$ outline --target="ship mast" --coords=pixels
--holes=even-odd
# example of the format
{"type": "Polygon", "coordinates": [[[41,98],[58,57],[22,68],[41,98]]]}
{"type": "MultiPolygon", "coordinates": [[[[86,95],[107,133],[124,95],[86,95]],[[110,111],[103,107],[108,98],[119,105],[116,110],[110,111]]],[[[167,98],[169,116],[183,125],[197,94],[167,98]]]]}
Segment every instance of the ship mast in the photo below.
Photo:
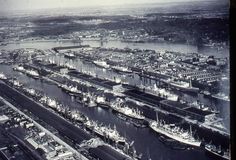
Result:
{"type": "Polygon", "coordinates": [[[158,113],[157,111],[156,113],[156,118],[157,124],[159,122],[158,113]]]}
{"type": "Polygon", "coordinates": [[[192,82],[190,77],[189,86],[190,87],[192,87],[192,82]]]}

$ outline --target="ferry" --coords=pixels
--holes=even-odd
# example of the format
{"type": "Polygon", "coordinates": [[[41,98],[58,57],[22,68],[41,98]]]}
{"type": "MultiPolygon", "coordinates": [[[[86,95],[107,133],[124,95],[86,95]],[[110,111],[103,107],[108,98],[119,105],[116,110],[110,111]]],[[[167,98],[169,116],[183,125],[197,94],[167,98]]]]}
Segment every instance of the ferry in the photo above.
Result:
{"type": "Polygon", "coordinates": [[[230,154],[227,150],[226,152],[221,149],[221,147],[217,148],[215,145],[209,144],[205,144],[204,149],[205,147],[206,154],[207,154],[213,158],[215,159],[222,160],[229,160],[230,158],[230,154]]]}
{"type": "Polygon", "coordinates": [[[150,128],[156,132],[167,137],[175,140],[181,143],[186,144],[191,146],[200,147],[201,143],[201,141],[195,139],[192,134],[191,127],[190,128],[190,132],[188,131],[184,131],[179,127],[175,126],[175,124],[165,124],[165,122],[163,121],[159,121],[157,117],[157,121],[150,121],[149,124],[150,128]]]}

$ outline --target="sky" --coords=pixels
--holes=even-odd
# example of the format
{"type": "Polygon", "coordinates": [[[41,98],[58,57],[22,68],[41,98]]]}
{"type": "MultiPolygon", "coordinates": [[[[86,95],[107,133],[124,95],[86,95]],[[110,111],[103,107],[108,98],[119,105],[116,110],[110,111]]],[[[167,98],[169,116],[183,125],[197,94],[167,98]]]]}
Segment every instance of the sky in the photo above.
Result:
{"type": "MultiPolygon", "coordinates": [[[[118,5],[133,4],[152,3],[156,3],[175,2],[189,2],[194,1],[192,0],[0,0],[0,10],[3,11],[23,10],[45,9],[50,8],[61,8],[80,7],[90,7],[99,6],[118,5]]],[[[195,1],[204,1],[206,0],[193,0],[195,1]]],[[[212,1],[220,1],[218,0],[209,0],[212,1]]]]}

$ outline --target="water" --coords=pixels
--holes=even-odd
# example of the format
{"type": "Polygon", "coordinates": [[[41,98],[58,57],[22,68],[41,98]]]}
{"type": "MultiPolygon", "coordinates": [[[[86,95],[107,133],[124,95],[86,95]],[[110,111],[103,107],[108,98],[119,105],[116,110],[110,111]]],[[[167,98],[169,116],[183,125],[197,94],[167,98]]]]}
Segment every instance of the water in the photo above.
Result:
{"type": "Polygon", "coordinates": [[[116,116],[110,111],[97,107],[92,108],[84,107],[77,103],[72,101],[70,96],[66,94],[59,88],[56,85],[44,83],[44,82],[30,78],[23,74],[12,70],[11,66],[0,65],[0,71],[6,73],[10,76],[14,76],[18,78],[22,82],[28,86],[42,91],[47,94],[51,97],[59,99],[62,102],[73,108],[77,108],[81,112],[88,116],[89,118],[97,121],[104,124],[113,126],[115,125],[117,129],[121,134],[123,136],[127,138],[130,143],[134,139],[134,146],[138,153],[143,153],[143,159],[147,159],[147,152],[149,152],[151,158],[155,160],[157,157],[164,160],[178,159],[187,160],[193,156],[197,159],[206,160],[209,158],[205,157],[204,151],[200,149],[192,150],[174,150],[163,144],[158,140],[157,134],[148,128],[137,128],[130,124],[120,119],[116,116]]]}
{"type": "MultiPolygon", "coordinates": [[[[150,49],[158,51],[166,51],[164,50],[186,53],[196,53],[208,55],[213,55],[217,57],[229,57],[229,48],[226,48],[220,49],[216,47],[198,47],[193,45],[183,44],[176,44],[163,42],[163,43],[159,42],[153,43],[140,43],[122,42],[117,40],[104,42],[102,43],[99,41],[93,40],[95,41],[90,40],[92,41],[84,41],[83,40],[82,45],[87,45],[87,44],[93,47],[105,47],[110,48],[108,47],[123,48],[128,47],[132,49],[137,49],[135,48],[144,49],[150,49]]],[[[50,49],[54,47],[63,46],[79,45],[78,43],[74,43],[70,41],[62,41],[64,42],[56,41],[28,41],[30,42],[11,43],[5,46],[0,46],[0,49],[6,49],[10,50],[22,48],[29,48],[46,49],[50,49]]]]}
{"type": "MultiPolygon", "coordinates": [[[[178,150],[174,150],[163,144],[158,140],[158,136],[151,129],[147,128],[137,128],[130,124],[120,119],[116,116],[110,111],[98,107],[92,108],[87,108],[82,106],[77,103],[72,101],[70,96],[61,91],[56,85],[48,84],[41,81],[30,78],[25,75],[18,72],[12,70],[11,66],[4,65],[0,65],[0,72],[3,72],[8,75],[17,77],[21,82],[26,83],[29,87],[35,88],[44,92],[50,96],[59,99],[63,103],[73,108],[76,108],[90,118],[104,124],[113,126],[114,124],[118,131],[131,142],[134,139],[134,146],[138,153],[143,153],[143,159],[147,159],[147,152],[153,160],[159,159],[168,160],[173,160],[177,159],[186,160],[192,159],[199,160],[206,160],[210,159],[207,157],[202,149],[178,150]]],[[[190,52],[198,52],[204,53],[204,49],[200,50],[194,46],[178,44],[169,44],[157,43],[153,44],[135,43],[127,43],[116,41],[112,41],[104,44],[103,43],[103,47],[114,47],[122,48],[126,47],[133,48],[164,50],[183,51],[187,53],[190,52]]],[[[68,62],[73,64],[81,71],[83,70],[93,72],[99,76],[111,78],[118,77],[123,80],[137,85],[142,83],[148,85],[153,84],[152,80],[147,82],[140,78],[136,75],[131,76],[126,76],[96,67],[95,65],[90,64],[86,64],[78,60],[72,60],[68,62]]],[[[2,48],[7,49],[28,48],[49,49],[56,46],[77,45],[70,42],[65,42],[61,43],[57,42],[38,42],[36,43],[30,43],[10,44],[6,46],[2,46],[2,48]]],[[[226,127],[230,128],[229,127],[229,105],[221,104],[219,102],[215,104],[220,110],[221,117],[226,117],[226,127]]],[[[94,41],[90,41],[85,43],[94,46],[100,46],[100,42],[94,41]]],[[[64,61],[64,57],[54,57],[57,63],[64,61]]],[[[210,103],[210,101],[201,96],[201,101],[206,101],[204,102],[210,103]]],[[[196,97],[188,95],[183,95],[187,98],[196,98],[196,97]]],[[[226,54],[219,53],[221,56],[226,54]]],[[[228,53],[226,49],[225,53],[228,53]]],[[[211,52],[207,52],[208,54],[211,52]]]]}

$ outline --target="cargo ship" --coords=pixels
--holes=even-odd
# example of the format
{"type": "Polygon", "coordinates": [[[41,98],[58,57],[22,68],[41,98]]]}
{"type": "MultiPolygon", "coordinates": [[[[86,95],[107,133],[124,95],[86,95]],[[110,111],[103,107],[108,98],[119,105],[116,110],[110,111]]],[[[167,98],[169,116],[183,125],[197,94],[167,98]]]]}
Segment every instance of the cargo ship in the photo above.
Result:
{"type": "Polygon", "coordinates": [[[149,125],[151,129],[159,134],[160,134],[172,139],[184,144],[197,147],[200,147],[201,143],[201,141],[195,139],[192,134],[191,128],[190,126],[190,131],[185,131],[179,127],[174,124],[165,124],[165,122],[163,121],[159,121],[157,115],[157,121],[152,121],[152,119],[149,123],[149,125]]]}
{"type": "Polygon", "coordinates": [[[171,86],[175,88],[183,91],[192,92],[198,92],[199,90],[199,88],[195,87],[192,86],[191,79],[190,82],[187,82],[179,80],[168,79],[163,81],[165,82],[171,86]]]}
{"type": "Polygon", "coordinates": [[[35,79],[41,78],[40,77],[40,76],[38,72],[39,71],[33,70],[28,70],[26,69],[22,66],[17,66],[12,69],[23,73],[24,73],[29,76],[35,79]]]}
{"type": "Polygon", "coordinates": [[[61,84],[57,86],[61,87],[60,88],[71,95],[81,94],[82,92],[79,90],[78,90],[77,86],[69,85],[65,84],[61,84]]]}
{"type": "Polygon", "coordinates": [[[93,61],[93,63],[100,67],[107,68],[109,68],[111,66],[107,64],[106,61],[95,60],[97,61],[93,61]]]}
{"type": "Polygon", "coordinates": [[[109,126],[108,127],[101,124],[97,124],[95,121],[89,120],[83,124],[87,127],[86,128],[94,132],[99,136],[102,137],[107,138],[117,143],[122,143],[126,144],[126,142],[125,138],[120,135],[118,131],[117,132],[115,125],[113,129],[109,126]]]}
{"type": "Polygon", "coordinates": [[[173,101],[177,101],[179,97],[176,94],[172,93],[166,89],[164,88],[159,88],[155,85],[157,84],[154,84],[154,87],[149,86],[145,86],[141,85],[140,88],[140,89],[144,90],[142,89],[145,89],[145,92],[159,97],[169,100],[173,101]]]}
{"type": "Polygon", "coordinates": [[[123,115],[130,118],[140,120],[144,120],[145,118],[138,109],[129,108],[127,105],[122,105],[122,102],[118,101],[113,101],[115,102],[112,102],[110,106],[114,111],[123,115]]]}
{"type": "Polygon", "coordinates": [[[128,67],[120,66],[112,66],[111,68],[115,70],[115,71],[128,73],[132,73],[132,69],[131,71],[128,67]]]}
{"type": "Polygon", "coordinates": [[[65,52],[64,55],[65,58],[73,59],[77,57],[76,56],[74,53],[70,52],[65,52]]]}

